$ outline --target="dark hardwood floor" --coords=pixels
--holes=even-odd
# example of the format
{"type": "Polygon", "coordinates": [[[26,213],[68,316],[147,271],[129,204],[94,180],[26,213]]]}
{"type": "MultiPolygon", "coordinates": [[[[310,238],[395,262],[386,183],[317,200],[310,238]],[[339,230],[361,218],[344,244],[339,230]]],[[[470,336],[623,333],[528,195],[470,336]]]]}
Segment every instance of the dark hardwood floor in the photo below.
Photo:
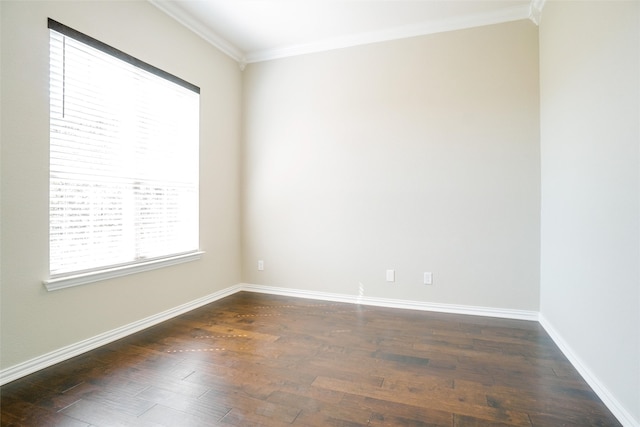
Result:
{"type": "Polygon", "coordinates": [[[536,322],[509,320],[363,306],[243,292],[231,296],[121,340],[1,387],[1,426],[384,426],[616,426],[620,425],[536,322]]]}

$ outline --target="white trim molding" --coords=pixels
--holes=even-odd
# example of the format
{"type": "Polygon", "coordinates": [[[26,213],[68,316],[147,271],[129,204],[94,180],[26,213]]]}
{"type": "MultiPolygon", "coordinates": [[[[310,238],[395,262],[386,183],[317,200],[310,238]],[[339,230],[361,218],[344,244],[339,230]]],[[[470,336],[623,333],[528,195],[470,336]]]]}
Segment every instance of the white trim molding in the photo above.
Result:
{"type": "Polygon", "coordinates": [[[547,0],[532,0],[530,7],[529,19],[537,25],[538,25],[539,27],[542,15],[542,11],[547,0]]]}
{"type": "Polygon", "coordinates": [[[18,364],[0,371],[0,386],[40,370],[51,366],[135,333],[185,313],[235,293],[242,289],[239,284],[211,294],[154,315],[106,332],[85,340],[67,346],[18,364]]]}
{"type": "Polygon", "coordinates": [[[484,307],[448,304],[383,298],[341,294],[268,286],[249,284],[241,284],[241,290],[245,291],[312,299],[393,308],[408,309],[424,311],[492,317],[521,320],[534,321],[538,321],[538,312],[533,311],[484,307]]]}
{"type": "Polygon", "coordinates": [[[640,427],[640,420],[635,420],[633,416],[628,412],[591,371],[567,343],[562,336],[551,324],[542,313],[539,313],[539,322],[558,347],[569,361],[588,384],[623,426],[628,427],[640,427]]]}
{"type": "Polygon", "coordinates": [[[220,35],[196,17],[184,11],[177,2],[162,0],[147,0],[153,5],[172,18],[236,61],[242,71],[248,64],[295,56],[394,40],[477,27],[520,20],[531,19],[537,26],[545,0],[531,0],[531,3],[502,9],[486,13],[475,14],[437,21],[424,22],[420,24],[403,26],[359,34],[355,34],[320,40],[314,42],[246,52],[239,48],[231,42],[220,35]]]}
{"type": "Polygon", "coordinates": [[[626,427],[636,427],[640,425],[587,367],[543,315],[536,311],[460,305],[371,297],[311,291],[307,290],[240,283],[157,314],[48,353],[0,371],[0,386],[40,370],[97,348],[182,314],[236,293],[242,291],[356,304],[394,308],[511,319],[539,322],[562,352],[617,419],[626,427]]]}
{"type": "Polygon", "coordinates": [[[147,0],[153,5],[166,14],[190,30],[233,59],[240,64],[246,63],[243,52],[238,48],[227,40],[218,34],[212,29],[199,21],[194,17],[184,12],[175,2],[155,0],[147,0]]]}
{"type": "Polygon", "coordinates": [[[7,368],[0,371],[0,386],[7,383],[112,342],[187,312],[241,291],[245,291],[303,298],[385,307],[450,313],[523,320],[538,321],[537,312],[531,311],[468,306],[370,297],[310,291],[305,290],[240,283],[230,287],[154,315],[76,343],[70,345],[7,368]]]}
{"type": "Polygon", "coordinates": [[[205,252],[202,251],[196,251],[190,253],[175,255],[132,264],[90,271],[84,273],[53,278],[42,281],[48,291],[53,291],[70,287],[82,285],[104,280],[152,270],[183,263],[199,260],[205,252]]]}
{"type": "Polygon", "coordinates": [[[403,39],[420,36],[496,24],[520,20],[527,20],[530,16],[530,5],[525,5],[499,10],[494,12],[464,16],[451,19],[392,28],[383,30],[327,39],[305,44],[294,45],[280,48],[255,51],[246,53],[246,63],[253,63],[339,49],[388,41],[403,39]]]}

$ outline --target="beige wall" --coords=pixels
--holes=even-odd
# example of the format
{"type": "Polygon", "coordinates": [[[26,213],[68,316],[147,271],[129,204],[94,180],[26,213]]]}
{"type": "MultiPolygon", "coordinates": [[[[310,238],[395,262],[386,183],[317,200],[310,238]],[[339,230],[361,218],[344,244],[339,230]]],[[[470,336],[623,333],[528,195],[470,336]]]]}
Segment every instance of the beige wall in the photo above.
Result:
{"type": "Polygon", "coordinates": [[[538,310],[539,257],[538,28],[528,21],[509,23],[332,51],[249,65],[244,77],[243,215],[243,276],[244,282],[342,294],[525,310],[538,310]],[[385,282],[385,269],[396,269],[396,283],[385,282]],[[424,271],[433,272],[434,286],[423,286],[424,271]],[[265,260],[265,271],[256,271],[257,259],[265,260]]]}
{"type": "Polygon", "coordinates": [[[2,331],[1,368],[5,368],[191,301],[238,283],[240,279],[239,194],[239,150],[241,73],[237,64],[145,1],[115,2],[67,2],[1,1],[2,76],[1,168],[2,212],[1,319],[2,331]],[[201,87],[201,247],[207,254],[199,261],[93,284],[48,293],[42,284],[48,273],[48,35],[47,16],[103,41],[201,87]]]}
{"type": "Polygon", "coordinates": [[[1,39],[1,201],[1,369],[183,304],[242,281],[306,290],[456,304],[540,311],[626,413],[640,421],[640,159],[639,2],[548,2],[540,31],[540,111],[538,107],[538,30],[531,22],[523,21],[333,51],[250,65],[242,77],[237,64],[145,2],[64,2],[0,1],[1,39]],[[201,246],[207,253],[201,261],[49,293],[41,285],[48,271],[48,42],[47,17],[51,17],[202,87],[201,246]],[[434,273],[434,286],[422,285],[422,272],[434,273]],[[396,283],[385,283],[384,270],[396,269],[396,283]],[[257,272],[256,260],[265,259],[265,272],[257,272]],[[540,181],[542,185],[542,221],[540,225],[540,181]]]}
{"type": "Polygon", "coordinates": [[[640,100],[640,3],[636,1],[578,2],[552,2],[545,6],[540,27],[542,194],[541,312],[581,361],[635,421],[632,425],[640,425],[640,100]]]}

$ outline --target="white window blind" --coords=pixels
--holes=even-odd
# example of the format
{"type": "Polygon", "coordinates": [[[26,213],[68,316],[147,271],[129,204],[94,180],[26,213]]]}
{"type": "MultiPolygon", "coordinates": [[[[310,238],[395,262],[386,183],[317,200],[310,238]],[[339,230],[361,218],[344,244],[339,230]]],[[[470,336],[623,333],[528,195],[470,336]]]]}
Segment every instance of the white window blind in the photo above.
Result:
{"type": "Polygon", "coordinates": [[[199,88],[155,68],[57,22],[49,19],[50,37],[50,275],[52,279],[141,263],[197,252],[199,248],[199,88]]]}

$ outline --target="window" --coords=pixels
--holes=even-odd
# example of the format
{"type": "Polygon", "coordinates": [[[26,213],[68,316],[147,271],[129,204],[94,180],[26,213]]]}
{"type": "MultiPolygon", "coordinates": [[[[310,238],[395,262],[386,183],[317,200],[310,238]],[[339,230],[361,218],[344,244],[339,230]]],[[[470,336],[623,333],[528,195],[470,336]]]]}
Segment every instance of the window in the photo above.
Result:
{"type": "Polygon", "coordinates": [[[192,259],[199,258],[199,88],[50,19],[48,24],[50,32],[50,279],[44,282],[49,290],[71,286],[192,259]]]}

